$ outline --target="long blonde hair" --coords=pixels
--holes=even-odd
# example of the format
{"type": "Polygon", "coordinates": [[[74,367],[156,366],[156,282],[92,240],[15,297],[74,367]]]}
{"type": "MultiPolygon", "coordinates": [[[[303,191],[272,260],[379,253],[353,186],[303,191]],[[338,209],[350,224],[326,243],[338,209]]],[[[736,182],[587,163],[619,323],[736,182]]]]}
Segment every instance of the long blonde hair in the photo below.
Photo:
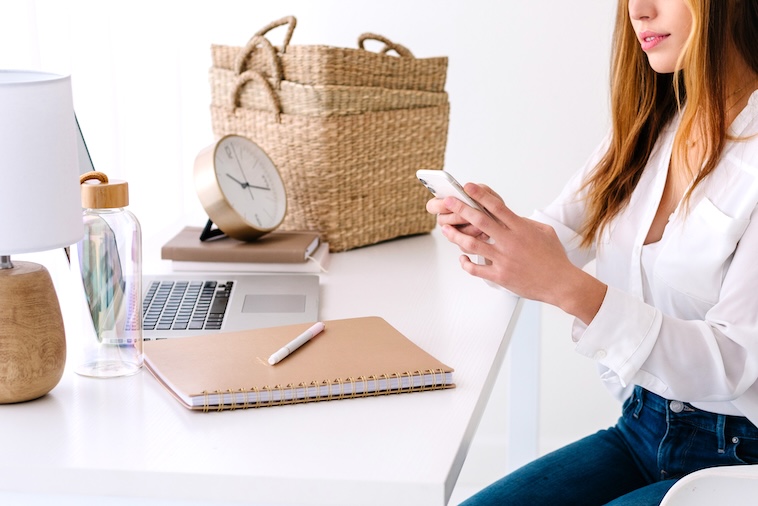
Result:
{"type": "Polygon", "coordinates": [[[683,70],[668,74],[658,74],[650,66],[633,30],[628,10],[628,0],[619,0],[612,49],[611,84],[612,137],[607,151],[586,182],[587,215],[581,231],[584,246],[590,246],[598,235],[627,204],[638,182],[661,132],[678,111],[682,112],[680,125],[675,137],[672,156],[681,161],[694,177],[693,183],[684,198],[689,199],[693,189],[714,170],[727,141],[726,106],[726,83],[730,49],[734,46],[753,71],[758,73],[758,3],[754,0],[684,0],[692,13],[692,29],[677,67],[683,70]],[[702,160],[690,160],[687,141],[695,137],[703,144],[702,160]]]}

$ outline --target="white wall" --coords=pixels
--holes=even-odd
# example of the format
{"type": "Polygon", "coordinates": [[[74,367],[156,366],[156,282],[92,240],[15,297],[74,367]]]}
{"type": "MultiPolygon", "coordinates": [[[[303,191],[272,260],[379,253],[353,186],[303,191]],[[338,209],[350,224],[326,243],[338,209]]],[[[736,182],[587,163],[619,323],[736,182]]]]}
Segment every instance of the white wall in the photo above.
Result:
{"type": "MultiPolygon", "coordinates": [[[[419,57],[447,55],[450,59],[447,88],[452,107],[446,165],[459,179],[486,182],[499,191],[516,211],[525,214],[549,202],[572,172],[577,170],[607,129],[607,72],[615,3],[607,0],[385,0],[380,2],[359,0],[131,0],[122,2],[91,0],[0,0],[0,68],[32,68],[72,74],[75,106],[97,168],[130,183],[133,210],[141,219],[146,236],[160,234],[179,221],[200,225],[205,219],[192,188],[191,172],[195,153],[212,141],[207,76],[210,43],[242,45],[260,26],[291,13],[299,19],[292,43],[354,46],[361,32],[378,32],[410,48],[419,57]]],[[[574,354],[568,332],[570,319],[552,307],[543,310],[540,450],[545,451],[614,422],[618,408],[600,386],[592,363],[574,354]]],[[[499,474],[504,453],[506,392],[502,374],[460,481],[475,488],[499,474]]]]}

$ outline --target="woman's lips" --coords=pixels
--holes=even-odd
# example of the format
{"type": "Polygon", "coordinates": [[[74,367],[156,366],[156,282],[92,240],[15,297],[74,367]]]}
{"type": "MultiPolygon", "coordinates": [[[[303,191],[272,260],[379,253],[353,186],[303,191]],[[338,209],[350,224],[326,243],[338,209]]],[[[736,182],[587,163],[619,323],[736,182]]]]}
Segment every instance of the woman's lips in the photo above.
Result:
{"type": "Polygon", "coordinates": [[[641,45],[642,50],[645,51],[651,50],[659,44],[669,36],[669,34],[665,34],[657,33],[649,31],[646,31],[639,34],[639,38],[641,45]]]}

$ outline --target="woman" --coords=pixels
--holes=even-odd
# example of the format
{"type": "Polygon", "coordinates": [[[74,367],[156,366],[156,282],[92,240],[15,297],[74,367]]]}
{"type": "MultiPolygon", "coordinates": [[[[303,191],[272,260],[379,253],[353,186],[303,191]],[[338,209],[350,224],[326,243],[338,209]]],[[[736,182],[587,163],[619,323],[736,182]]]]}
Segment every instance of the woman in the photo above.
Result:
{"type": "Polygon", "coordinates": [[[453,198],[430,200],[426,209],[437,215],[444,235],[468,255],[480,255],[489,261],[481,265],[461,256],[462,269],[523,296],[557,306],[577,318],[571,333],[578,352],[597,361],[603,383],[625,404],[618,424],[529,463],[467,500],[466,505],[503,504],[656,505],[679,477],[705,467],[758,462],[758,219],[758,92],[758,13],[758,0],[619,0],[614,40],[611,92],[612,132],[554,203],[530,220],[516,216],[488,187],[469,183],[465,190],[494,216],[494,220],[453,198]],[[590,259],[596,259],[596,278],[581,269],[590,259]]]}

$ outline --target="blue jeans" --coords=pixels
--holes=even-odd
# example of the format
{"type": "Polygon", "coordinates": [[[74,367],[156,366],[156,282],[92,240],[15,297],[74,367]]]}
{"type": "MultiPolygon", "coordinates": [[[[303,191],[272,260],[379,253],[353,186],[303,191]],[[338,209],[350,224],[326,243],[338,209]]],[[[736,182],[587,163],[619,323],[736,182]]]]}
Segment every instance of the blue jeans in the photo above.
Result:
{"type": "Polygon", "coordinates": [[[707,467],[758,463],[758,429],[747,418],[715,414],[699,410],[686,403],[666,400],[638,386],[624,404],[623,413],[615,426],[596,433],[538,459],[511,473],[465,501],[462,506],[506,505],[510,506],[575,505],[651,506],[659,504],[666,493],[677,480],[689,473],[707,467]]]}

